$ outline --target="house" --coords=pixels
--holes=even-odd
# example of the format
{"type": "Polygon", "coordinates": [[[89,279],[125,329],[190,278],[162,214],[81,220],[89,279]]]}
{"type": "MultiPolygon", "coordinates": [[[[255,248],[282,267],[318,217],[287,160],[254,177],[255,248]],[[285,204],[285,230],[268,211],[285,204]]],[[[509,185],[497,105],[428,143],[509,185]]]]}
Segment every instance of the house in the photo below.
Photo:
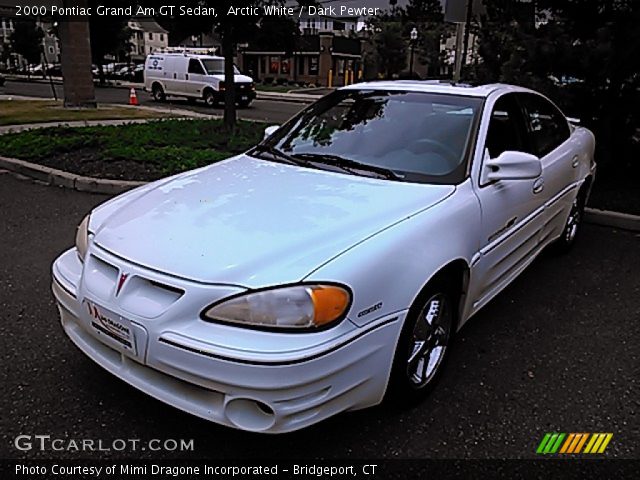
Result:
{"type": "Polygon", "coordinates": [[[128,21],[128,26],[131,30],[130,45],[130,55],[131,61],[138,63],[143,62],[148,54],[165,49],[169,44],[168,31],[161,26],[151,17],[133,17],[128,21]]]}
{"type": "MultiPolygon", "coordinates": [[[[22,65],[24,62],[21,56],[11,52],[11,43],[10,39],[16,24],[21,19],[17,15],[17,8],[15,0],[0,0],[0,68],[10,68],[16,66],[22,65]]],[[[42,41],[42,49],[44,56],[44,61],[49,64],[60,63],[60,43],[55,33],[54,25],[49,17],[30,17],[35,21],[37,26],[42,29],[44,35],[42,41]]]]}

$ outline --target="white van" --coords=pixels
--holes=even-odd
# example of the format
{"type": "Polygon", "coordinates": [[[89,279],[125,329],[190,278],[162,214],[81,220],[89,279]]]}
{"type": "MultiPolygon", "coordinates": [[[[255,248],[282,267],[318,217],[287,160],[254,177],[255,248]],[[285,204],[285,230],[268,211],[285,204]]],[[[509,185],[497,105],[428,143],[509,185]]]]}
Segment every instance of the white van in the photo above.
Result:
{"type": "MultiPolygon", "coordinates": [[[[217,56],[182,53],[160,53],[147,55],[144,72],[145,90],[151,92],[155,101],[164,101],[167,96],[179,96],[191,99],[203,99],[208,106],[214,106],[224,101],[224,58],[217,56]]],[[[236,89],[236,100],[239,105],[245,107],[249,105],[256,95],[255,88],[252,78],[241,74],[234,64],[234,78],[236,89]]]]}

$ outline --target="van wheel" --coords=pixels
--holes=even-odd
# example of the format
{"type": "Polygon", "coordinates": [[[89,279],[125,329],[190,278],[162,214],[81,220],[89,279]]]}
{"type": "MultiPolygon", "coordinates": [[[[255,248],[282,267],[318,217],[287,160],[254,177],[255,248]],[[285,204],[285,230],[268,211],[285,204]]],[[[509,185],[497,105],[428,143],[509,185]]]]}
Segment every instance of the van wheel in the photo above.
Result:
{"type": "Polygon", "coordinates": [[[403,326],[395,353],[389,385],[388,397],[397,403],[404,404],[420,400],[431,390],[441,375],[453,336],[456,323],[456,301],[453,288],[444,279],[437,279],[423,291],[410,310],[403,326]]]}
{"type": "Polygon", "coordinates": [[[152,96],[155,102],[163,102],[166,100],[166,96],[164,91],[161,85],[157,84],[154,84],[152,88],[152,96]]]}
{"type": "Polygon", "coordinates": [[[211,108],[215,107],[218,103],[217,98],[215,94],[212,90],[206,90],[203,97],[206,105],[207,106],[211,108]]]}

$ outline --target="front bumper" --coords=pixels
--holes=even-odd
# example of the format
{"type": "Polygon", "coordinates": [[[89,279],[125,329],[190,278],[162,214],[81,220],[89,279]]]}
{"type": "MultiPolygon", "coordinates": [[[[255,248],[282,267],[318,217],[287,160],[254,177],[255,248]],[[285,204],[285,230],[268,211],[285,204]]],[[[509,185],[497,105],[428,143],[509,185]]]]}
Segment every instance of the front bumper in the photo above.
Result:
{"type": "Polygon", "coordinates": [[[170,285],[185,291],[184,295],[160,313],[154,309],[160,301],[149,303],[149,294],[139,289],[122,293],[117,297],[107,288],[98,266],[90,260],[83,266],[73,249],[62,254],[53,264],[53,292],[57,302],[64,331],[78,348],[108,371],[142,391],[166,403],[210,421],[245,430],[273,433],[297,430],[343,411],[359,409],[378,404],[384,395],[397,340],[405,312],[379,319],[361,329],[346,321],[333,329],[311,334],[288,334],[255,331],[203,322],[197,315],[201,309],[198,299],[222,294],[229,294],[228,287],[194,285],[181,279],[169,278],[125,261],[94,247],[90,251],[91,257],[129,273],[129,278],[148,278],[151,282],[170,285]],[[108,342],[91,327],[91,322],[83,307],[83,298],[88,298],[130,319],[138,350],[134,354],[108,342]],[[131,312],[146,302],[154,318],[131,312]],[[96,287],[102,288],[108,295],[96,295],[96,287]]]}

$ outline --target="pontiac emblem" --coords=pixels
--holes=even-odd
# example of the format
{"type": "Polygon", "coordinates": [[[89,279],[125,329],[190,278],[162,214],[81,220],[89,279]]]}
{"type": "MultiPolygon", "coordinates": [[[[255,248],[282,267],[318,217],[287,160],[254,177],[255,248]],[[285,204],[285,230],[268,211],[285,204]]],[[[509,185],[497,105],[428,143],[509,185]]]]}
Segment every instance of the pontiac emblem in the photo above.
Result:
{"type": "Polygon", "coordinates": [[[119,278],[119,279],[116,291],[116,296],[120,293],[121,289],[125,282],[128,277],[129,274],[123,273],[122,273],[119,278]]]}

